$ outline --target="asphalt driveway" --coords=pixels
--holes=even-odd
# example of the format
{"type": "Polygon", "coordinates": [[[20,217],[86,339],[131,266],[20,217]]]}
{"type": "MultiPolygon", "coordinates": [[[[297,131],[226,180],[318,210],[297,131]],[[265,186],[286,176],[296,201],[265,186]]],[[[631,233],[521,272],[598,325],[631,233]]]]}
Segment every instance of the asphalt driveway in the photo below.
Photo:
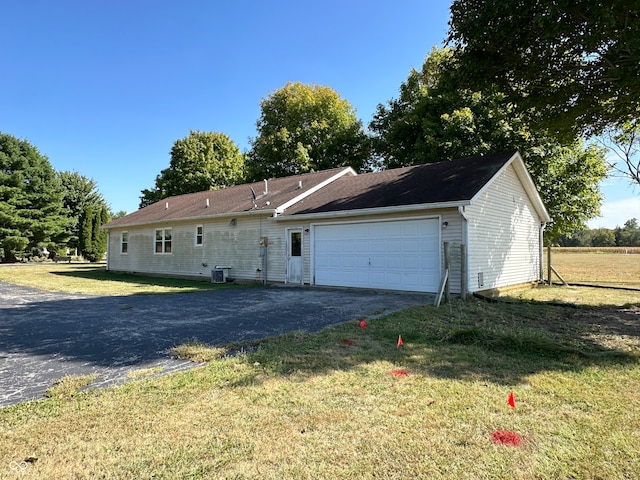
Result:
{"type": "Polygon", "coordinates": [[[193,339],[212,344],[258,339],[296,330],[312,331],[364,317],[369,319],[414,305],[432,303],[433,298],[427,295],[386,292],[284,287],[244,288],[184,294],[107,297],[54,293],[0,282],[0,407],[40,398],[59,379],[67,375],[99,374],[98,379],[91,384],[96,387],[117,385],[128,380],[127,372],[138,369],[162,367],[162,374],[194,367],[191,362],[170,359],[167,349],[193,339]]]}

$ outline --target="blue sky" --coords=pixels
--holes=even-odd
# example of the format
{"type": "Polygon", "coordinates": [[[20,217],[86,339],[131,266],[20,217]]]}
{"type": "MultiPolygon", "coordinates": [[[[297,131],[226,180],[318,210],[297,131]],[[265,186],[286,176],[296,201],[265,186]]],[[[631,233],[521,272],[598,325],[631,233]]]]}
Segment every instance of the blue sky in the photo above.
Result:
{"type": "MultiPolygon", "coordinates": [[[[246,151],[260,113],[260,100],[291,81],[330,86],[351,103],[366,126],[378,105],[396,96],[411,68],[419,68],[432,46],[441,45],[447,31],[449,0],[348,1],[300,2],[275,0],[271,2],[240,0],[221,2],[198,0],[94,0],[2,0],[0,95],[0,131],[28,140],[48,157],[55,170],[72,170],[93,179],[113,210],[136,211],[141,189],[153,187],[156,175],[169,164],[169,152],[175,140],[187,136],[190,130],[224,132],[246,151]]],[[[633,217],[640,218],[640,198],[624,180],[609,180],[602,186],[606,197],[602,218],[589,223],[593,226],[613,227],[633,217]]]]}

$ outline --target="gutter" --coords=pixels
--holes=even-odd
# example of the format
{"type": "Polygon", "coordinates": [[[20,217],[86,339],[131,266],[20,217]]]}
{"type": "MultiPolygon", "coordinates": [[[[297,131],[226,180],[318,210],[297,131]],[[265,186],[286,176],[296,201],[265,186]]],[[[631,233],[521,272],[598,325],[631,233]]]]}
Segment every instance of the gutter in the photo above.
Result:
{"type": "Polygon", "coordinates": [[[160,225],[170,223],[187,222],[197,220],[203,220],[255,215],[266,215],[275,217],[277,214],[277,209],[266,209],[262,210],[252,210],[240,212],[231,212],[202,216],[183,217],[152,220],[144,222],[124,223],[111,226],[108,225],[100,227],[105,230],[133,227],[155,225],[160,225]]]}
{"type": "Polygon", "coordinates": [[[294,221],[302,219],[324,219],[361,216],[392,213],[431,210],[449,208],[461,208],[472,203],[468,200],[465,201],[447,202],[411,205],[405,205],[386,207],[367,208],[347,210],[301,214],[281,215],[277,217],[277,221],[294,221]]]}

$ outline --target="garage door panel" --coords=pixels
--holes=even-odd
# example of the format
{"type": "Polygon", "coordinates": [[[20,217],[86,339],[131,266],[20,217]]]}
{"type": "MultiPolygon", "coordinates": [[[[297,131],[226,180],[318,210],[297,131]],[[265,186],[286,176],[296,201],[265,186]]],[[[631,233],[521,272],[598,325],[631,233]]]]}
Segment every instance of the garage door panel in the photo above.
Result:
{"type": "Polygon", "coordinates": [[[321,285],[344,286],[419,291],[437,291],[440,274],[439,219],[422,219],[416,220],[326,225],[317,225],[314,229],[314,251],[315,283],[321,285]]]}

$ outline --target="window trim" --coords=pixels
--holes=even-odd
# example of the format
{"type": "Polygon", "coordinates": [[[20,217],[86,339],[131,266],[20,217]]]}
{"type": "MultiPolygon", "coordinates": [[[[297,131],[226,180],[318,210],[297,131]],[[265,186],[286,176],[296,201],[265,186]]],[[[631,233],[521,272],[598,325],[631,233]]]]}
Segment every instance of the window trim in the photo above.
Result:
{"type": "Polygon", "coordinates": [[[128,237],[128,231],[122,231],[120,235],[120,254],[125,255],[129,254],[128,253],[128,242],[129,244],[128,237]]]}
{"type": "Polygon", "coordinates": [[[204,229],[202,224],[198,225],[196,225],[195,230],[195,247],[203,247],[204,243],[204,229]]]}
{"type": "Polygon", "coordinates": [[[154,232],[154,238],[153,247],[154,255],[172,255],[172,227],[164,227],[162,228],[156,228],[154,232]],[[161,232],[161,236],[159,240],[158,236],[158,232],[161,232]],[[161,251],[158,251],[159,244],[161,248],[161,251]],[[168,240],[167,239],[167,232],[169,233],[168,240]]]}

